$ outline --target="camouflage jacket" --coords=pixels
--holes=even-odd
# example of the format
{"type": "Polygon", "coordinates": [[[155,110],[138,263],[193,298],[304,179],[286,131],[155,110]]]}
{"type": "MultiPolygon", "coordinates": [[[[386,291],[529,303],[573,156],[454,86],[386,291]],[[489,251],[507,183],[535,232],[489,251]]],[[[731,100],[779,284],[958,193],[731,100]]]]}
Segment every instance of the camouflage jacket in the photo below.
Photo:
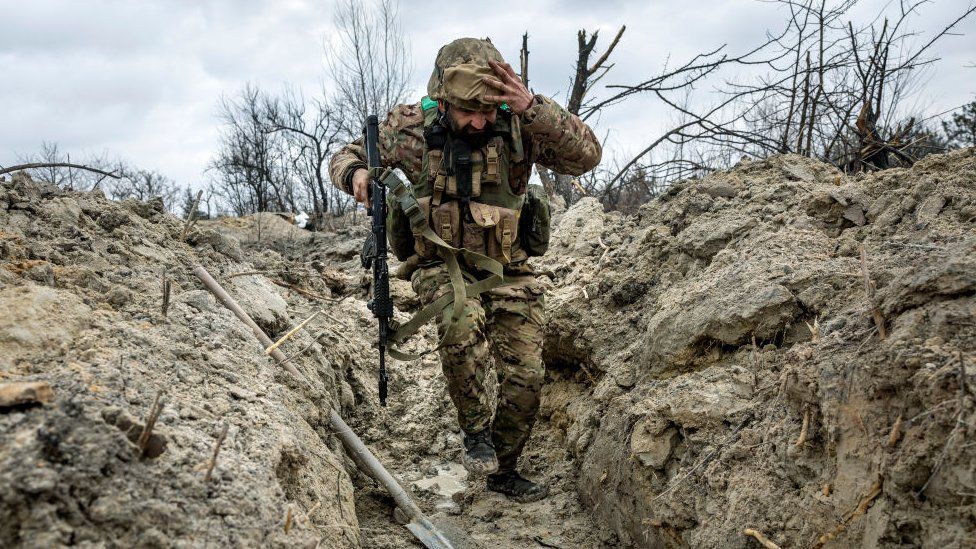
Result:
{"type": "MultiPolygon", "coordinates": [[[[510,167],[512,187],[524,189],[531,174],[531,166],[536,163],[563,174],[578,176],[594,168],[601,160],[602,148],[591,129],[582,121],[549,98],[537,94],[539,101],[518,117],[522,130],[523,150],[527,152],[525,160],[510,167]]],[[[411,105],[402,104],[395,107],[381,124],[379,130],[379,145],[381,162],[385,167],[399,168],[414,185],[421,176],[424,147],[423,127],[424,117],[420,102],[411,105]]],[[[362,137],[342,148],[331,157],[329,169],[331,181],[345,192],[350,193],[352,174],[359,168],[366,168],[364,143],[362,137]]]]}

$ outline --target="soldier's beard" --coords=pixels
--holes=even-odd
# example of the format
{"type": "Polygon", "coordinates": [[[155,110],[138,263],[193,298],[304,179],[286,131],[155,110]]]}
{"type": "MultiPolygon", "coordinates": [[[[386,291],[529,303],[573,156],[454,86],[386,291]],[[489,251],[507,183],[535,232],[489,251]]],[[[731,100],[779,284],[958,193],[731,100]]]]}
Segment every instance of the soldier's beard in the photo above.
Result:
{"type": "Polygon", "coordinates": [[[449,128],[453,137],[461,139],[467,143],[471,148],[476,149],[484,147],[491,140],[492,133],[489,127],[479,130],[475,129],[468,124],[463,127],[459,127],[453,117],[449,115],[446,116],[449,128]]]}

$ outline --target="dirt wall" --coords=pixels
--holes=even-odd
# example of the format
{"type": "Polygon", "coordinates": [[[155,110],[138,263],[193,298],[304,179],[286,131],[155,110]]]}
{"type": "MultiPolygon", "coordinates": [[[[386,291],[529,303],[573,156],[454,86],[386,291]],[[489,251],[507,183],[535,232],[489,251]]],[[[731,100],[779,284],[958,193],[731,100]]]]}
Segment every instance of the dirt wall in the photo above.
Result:
{"type": "Polygon", "coordinates": [[[757,529],[783,547],[949,547],[976,544],[976,405],[976,157],[971,149],[925,159],[912,168],[848,177],[823,164],[794,155],[741,163],[730,171],[679,184],[631,218],[604,214],[596,201],[585,199],[560,217],[553,248],[538,264],[557,280],[549,296],[545,356],[551,369],[584,372],[591,388],[558,414],[565,446],[580,464],[580,493],[598,519],[612,524],[624,544],[645,547],[756,547],[744,528],[757,529]]]}
{"type": "MultiPolygon", "coordinates": [[[[278,258],[273,250],[254,254],[243,251],[238,240],[200,224],[182,243],[183,222],[163,212],[161,202],[111,202],[98,193],[67,193],[17,175],[0,186],[0,383],[47,382],[54,389],[52,403],[0,409],[0,546],[249,547],[357,547],[360,540],[348,464],[326,424],[329,406],[338,406],[342,391],[340,350],[317,342],[293,363],[313,383],[310,389],[272,364],[247,328],[213,298],[190,272],[192,265],[203,264],[274,338],[308,312],[304,298],[280,285],[283,274],[271,270],[278,258]],[[164,403],[154,430],[153,449],[144,454],[135,444],[157,397],[164,403]],[[209,483],[203,480],[222,425],[229,428],[209,483]],[[162,313],[163,277],[171,283],[171,301],[165,318],[162,313]],[[263,271],[238,278],[229,275],[249,271],[263,271]]],[[[304,289],[329,295],[330,290],[320,274],[306,266],[304,289]]]]}

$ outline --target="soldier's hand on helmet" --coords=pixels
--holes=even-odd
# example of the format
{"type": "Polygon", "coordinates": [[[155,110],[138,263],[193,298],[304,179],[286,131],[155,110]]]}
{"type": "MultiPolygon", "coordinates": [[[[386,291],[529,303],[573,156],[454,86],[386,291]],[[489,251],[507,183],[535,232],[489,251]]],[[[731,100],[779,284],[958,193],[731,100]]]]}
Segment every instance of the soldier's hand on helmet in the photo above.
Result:
{"type": "Polygon", "coordinates": [[[352,188],[354,197],[356,201],[368,207],[368,191],[369,183],[368,170],[359,167],[354,173],[352,179],[352,188]]]}
{"type": "Polygon", "coordinates": [[[484,100],[501,103],[506,103],[515,114],[520,115],[526,111],[533,103],[534,95],[528,90],[509,63],[500,63],[493,61],[488,61],[490,65],[499,79],[486,78],[486,83],[502,92],[498,95],[486,95],[484,100]]]}

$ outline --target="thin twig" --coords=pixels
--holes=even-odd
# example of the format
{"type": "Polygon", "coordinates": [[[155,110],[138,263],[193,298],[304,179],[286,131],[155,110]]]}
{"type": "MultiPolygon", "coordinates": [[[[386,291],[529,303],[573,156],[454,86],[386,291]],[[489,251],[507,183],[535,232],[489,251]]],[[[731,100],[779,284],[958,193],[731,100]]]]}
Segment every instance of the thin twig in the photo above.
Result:
{"type": "Polygon", "coordinates": [[[162,398],[163,392],[159,391],[155,397],[153,405],[147,418],[146,423],[137,442],[137,446],[139,449],[140,456],[144,455],[154,427],[163,407],[163,403],[162,398]]]}
{"type": "Polygon", "coordinates": [[[867,299],[874,322],[878,329],[879,337],[881,340],[885,340],[887,336],[886,332],[884,316],[875,303],[875,296],[876,288],[875,284],[871,279],[868,269],[866,249],[863,244],[860,247],[861,267],[867,299]]]}
{"type": "Polygon", "coordinates": [[[652,503],[672,492],[675,488],[687,479],[698,470],[713,459],[722,448],[736,438],[741,431],[755,417],[750,413],[733,431],[728,437],[720,443],[682,476],[672,481],[667,488],[651,500],[652,503]]]}
{"type": "Polygon", "coordinates": [[[332,302],[337,302],[342,300],[342,298],[331,298],[300,288],[295,285],[276,279],[271,279],[271,282],[279,286],[290,289],[308,298],[332,302]]]}
{"type": "Polygon", "coordinates": [[[962,422],[960,421],[963,411],[961,408],[956,415],[953,422],[953,428],[950,432],[936,461],[929,476],[924,484],[915,494],[917,498],[920,498],[934,479],[944,462],[952,445],[953,441],[962,422]]]}
{"type": "Polygon", "coordinates": [[[79,169],[90,171],[108,177],[121,180],[121,176],[113,172],[108,172],[88,166],[70,163],[52,162],[54,163],[32,163],[12,166],[0,169],[0,175],[22,170],[53,167],[63,167],[79,169]]]}
{"type": "Polygon", "coordinates": [[[162,301],[162,315],[165,319],[167,317],[168,309],[170,304],[171,286],[171,282],[164,273],[162,283],[163,294],[162,301]]]}
{"type": "Polygon", "coordinates": [[[314,313],[306,319],[293,328],[278,340],[271,345],[265,350],[265,354],[269,355],[282,344],[293,336],[297,332],[312,320],[323,312],[320,310],[314,313]]]}
{"type": "Polygon", "coordinates": [[[301,271],[283,270],[254,270],[250,271],[247,271],[231,274],[224,277],[225,281],[233,278],[243,276],[258,275],[281,274],[286,274],[305,275],[309,273],[301,271]]]}
{"type": "Polygon", "coordinates": [[[210,459],[208,465],[204,480],[205,483],[209,483],[213,471],[215,467],[221,446],[228,432],[229,427],[229,423],[225,421],[221,431],[215,443],[213,451],[210,459]]]}
{"type": "Polygon", "coordinates": [[[180,241],[185,240],[188,233],[195,221],[199,203],[202,197],[203,190],[199,190],[190,210],[187,215],[181,234],[180,241]]]}

